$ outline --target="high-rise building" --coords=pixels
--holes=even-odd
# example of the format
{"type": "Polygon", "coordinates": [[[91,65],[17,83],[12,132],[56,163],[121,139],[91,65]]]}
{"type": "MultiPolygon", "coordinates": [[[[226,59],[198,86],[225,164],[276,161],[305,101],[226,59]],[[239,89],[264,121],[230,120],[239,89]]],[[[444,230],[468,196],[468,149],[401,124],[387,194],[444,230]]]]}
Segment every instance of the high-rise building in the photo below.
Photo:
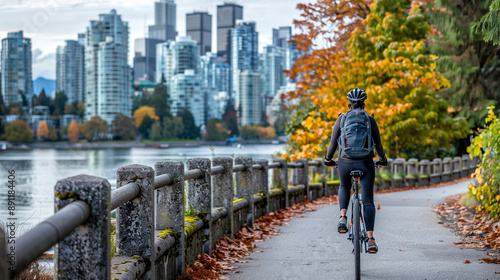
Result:
{"type": "Polygon", "coordinates": [[[286,48],[288,44],[288,42],[292,37],[292,31],[291,27],[287,26],[283,26],[285,27],[279,27],[279,29],[272,29],[273,41],[273,45],[284,48],[286,48]]]}
{"type": "Polygon", "coordinates": [[[258,70],[240,70],[239,73],[239,88],[238,92],[239,94],[236,105],[238,121],[239,125],[243,125],[260,124],[262,121],[262,100],[260,92],[260,74],[258,70]]]}
{"type": "Polygon", "coordinates": [[[236,20],[243,20],[243,7],[233,3],[225,3],[222,5],[218,5],[217,8],[217,55],[223,58],[225,62],[231,63],[231,36],[230,32],[236,25],[236,20]]]}
{"type": "Polygon", "coordinates": [[[175,40],[177,35],[176,26],[176,5],[174,0],[160,0],[160,2],[155,2],[155,24],[149,27],[149,38],[154,39],[163,40],[161,41],[175,40]]]}
{"type": "Polygon", "coordinates": [[[71,40],[66,40],[66,46],[58,46],[56,52],[56,91],[64,91],[68,99],[68,104],[72,104],[74,102],[83,102],[85,90],[84,62],[85,48],[81,41],[82,35],[79,33],[79,41],[71,40]]]}
{"type": "Polygon", "coordinates": [[[263,53],[260,54],[260,68],[262,84],[262,93],[269,102],[266,102],[267,105],[273,98],[277,92],[280,87],[286,85],[287,81],[286,74],[282,71],[286,69],[286,49],[284,48],[272,45],[264,47],[263,53]]]}
{"type": "Polygon", "coordinates": [[[156,45],[163,42],[162,40],[146,38],[135,39],[134,66],[134,80],[147,80],[152,82],[155,81],[156,73],[156,45]]]}
{"type": "Polygon", "coordinates": [[[204,84],[207,88],[214,88],[218,92],[225,92],[229,95],[231,76],[231,68],[229,64],[224,62],[222,58],[218,57],[213,53],[208,53],[205,55],[200,57],[200,74],[203,78],[204,84]]]}
{"type": "Polygon", "coordinates": [[[109,14],[99,14],[99,20],[92,20],[86,32],[85,59],[85,101],[86,105],[85,112],[85,118],[89,119],[93,116],[98,115],[110,125],[117,114],[123,114],[127,116],[131,116],[132,102],[132,78],[131,69],[128,63],[128,42],[129,28],[127,22],[122,21],[121,16],[117,14],[115,10],[111,10],[109,14]]]}
{"type": "Polygon", "coordinates": [[[193,40],[197,42],[200,57],[201,56],[208,52],[212,52],[212,16],[206,12],[194,12],[186,15],[186,26],[187,36],[190,36],[193,40]]]}
{"type": "Polygon", "coordinates": [[[205,125],[205,91],[201,77],[194,72],[194,70],[187,70],[182,74],[178,74],[173,76],[170,82],[169,92],[171,104],[171,111],[175,116],[184,109],[188,109],[193,115],[196,126],[205,125]]]}
{"type": "Polygon", "coordinates": [[[229,95],[231,73],[230,64],[224,63],[222,58],[213,53],[208,53],[200,58],[200,76],[202,77],[203,85],[207,89],[206,100],[206,120],[213,118],[221,119],[228,101],[229,95]]]}
{"type": "Polygon", "coordinates": [[[258,47],[258,33],[256,30],[256,26],[255,22],[238,21],[236,26],[231,32],[232,51],[231,56],[232,75],[231,88],[232,92],[230,96],[236,99],[236,104],[238,103],[239,77],[239,71],[244,70],[257,70],[259,66],[258,47]]]}
{"type": "Polygon", "coordinates": [[[8,33],[7,38],[2,40],[2,44],[0,60],[1,66],[1,92],[5,104],[14,103],[23,104],[28,106],[28,110],[30,111],[33,92],[32,71],[31,39],[23,37],[23,31],[8,33]]]}
{"type": "Polygon", "coordinates": [[[198,72],[198,63],[199,59],[197,43],[188,36],[184,37],[178,37],[174,43],[173,41],[157,44],[157,65],[156,82],[161,82],[162,74],[168,83],[175,74],[182,74],[187,70],[193,70],[196,75],[198,72]]]}

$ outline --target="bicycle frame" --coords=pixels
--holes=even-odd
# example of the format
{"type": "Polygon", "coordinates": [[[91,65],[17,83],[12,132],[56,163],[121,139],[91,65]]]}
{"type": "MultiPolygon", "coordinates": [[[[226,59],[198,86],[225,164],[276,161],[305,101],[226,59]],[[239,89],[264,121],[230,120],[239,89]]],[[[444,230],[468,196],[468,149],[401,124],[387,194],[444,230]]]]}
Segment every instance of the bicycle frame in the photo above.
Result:
{"type": "Polygon", "coordinates": [[[352,184],[354,189],[354,193],[351,197],[351,218],[348,231],[348,240],[354,241],[353,223],[354,217],[354,203],[358,203],[360,207],[359,206],[360,212],[360,240],[361,244],[364,245],[364,252],[367,253],[368,251],[367,245],[368,237],[364,220],[363,213],[363,207],[361,194],[359,192],[359,181],[352,177],[352,184]]]}

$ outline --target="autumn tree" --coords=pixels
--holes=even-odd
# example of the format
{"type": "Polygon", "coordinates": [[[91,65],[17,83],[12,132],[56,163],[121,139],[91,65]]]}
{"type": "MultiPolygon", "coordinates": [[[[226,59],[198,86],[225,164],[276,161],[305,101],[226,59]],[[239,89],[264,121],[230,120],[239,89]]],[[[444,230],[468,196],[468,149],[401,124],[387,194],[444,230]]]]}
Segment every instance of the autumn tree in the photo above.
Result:
{"type": "Polygon", "coordinates": [[[155,110],[153,107],[147,106],[142,106],[140,107],[134,111],[133,115],[134,121],[135,126],[138,128],[140,127],[142,123],[145,116],[148,115],[150,119],[155,120],[159,120],[158,116],[155,114],[155,110]]]}
{"type": "Polygon", "coordinates": [[[59,140],[59,136],[55,128],[54,127],[50,127],[49,129],[49,133],[47,139],[47,140],[52,141],[57,141],[59,140]]]}
{"type": "Polygon", "coordinates": [[[6,127],[4,136],[3,136],[8,142],[19,143],[21,142],[28,143],[33,141],[33,137],[34,135],[26,121],[19,119],[14,121],[6,127]]]}
{"type": "Polygon", "coordinates": [[[46,121],[41,121],[38,125],[36,134],[38,138],[44,140],[48,138],[49,134],[49,130],[48,125],[46,121]]]}
{"type": "Polygon", "coordinates": [[[223,127],[221,121],[216,119],[209,119],[207,122],[206,129],[206,133],[204,136],[205,139],[209,141],[221,141],[227,138],[228,132],[228,130],[223,127]]]}
{"type": "Polygon", "coordinates": [[[231,137],[232,136],[239,135],[239,131],[237,122],[237,118],[236,111],[234,107],[234,102],[230,99],[229,99],[226,105],[225,111],[223,115],[223,125],[229,132],[231,137]]]}
{"type": "MultiPolygon", "coordinates": [[[[347,110],[346,92],[355,87],[365,88],[369,96],[366,102],[368,113],[374,113],[380,129],[384,147],[390,156],[409,157],[433,157],[443,148],[448,148],[453,139],[464,137],[467,131],[463,120],[454,119],[448,114],[446,102],[436,94],[436,91],[450,84],[435,69],[435,56],[429,55],[424,41],[431,30],[419,6],[403,0],[396,1],[380,0],[370,5],[370,12],[360,27],[356,27],[345,45],[345,49],[330,57],[324,68],[312,69],[301,69],[309,74],[321,72],[320,76],[307,91],[297,91],[295,95],[302,96],[305,110],[298,110],[288,131],[291,135],[291,158],[311,158],[323,153],[329,141],[332,127],[338,116],[338,112],[347,110]]],[[[322,26],[313,22],[310,25],[322,26]]]]}
{"type": "Polygon", "coordinates": [[[124,140],[134,140],[137,136],[137,127],[135,127],[133,119],[129,117],[122,114],[117,114],[119,115],[116,115],[112,123],[112,133],[118,138],[124,140]]]}
{"type": "MultiPolygon", "coordinates": [[[[458,0],[454,1],[442,0],[435,0],[429,8],[429,21],[437,29],[431,41],[430,48],[432,52],[439,56],[437,63],[437,70],[445,76],[450,82],[450,86],[439,92],[447,101],[456,115],[467,119],[471,129],[484,126],[484,120],[487,114],[487,107],[496,104],[500,98],[500,82],[497,78],[500,74],[500,46],[496,46],[491,42],[486,42],[481,33],[474,32],[473,24],[481,20],[488,12],[492,0],[478,1],[458,0]]],[[[485,26],[486,22],[482,22],[480,30],[485,26]]]]}
{"type": "Polygon", "coordinates": [[[94,116],[89,120],[87,121],[82,125],[80,130],[83,136],[89,141],[95,141],[100,139],[100,134],[108,133],[108,125],[106,121],[102,119],[98,116],[94,116]]]}
{"type": "Polygon", "coordinates": [[[79,139],[79,135],[80,133],[77,125],[75,120],[72,120],[68,128],[68,138],[70,142],[77,142],[79,139]]]}

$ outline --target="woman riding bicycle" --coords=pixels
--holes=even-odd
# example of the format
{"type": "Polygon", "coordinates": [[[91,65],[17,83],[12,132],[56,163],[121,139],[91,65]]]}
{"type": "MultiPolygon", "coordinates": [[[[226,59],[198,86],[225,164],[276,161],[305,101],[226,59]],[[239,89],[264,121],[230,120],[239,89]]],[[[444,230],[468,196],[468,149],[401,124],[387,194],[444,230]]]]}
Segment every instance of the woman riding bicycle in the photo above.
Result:
{"type": "MultiPolygon", "coordinates": [[[[378,248],[373,237],[374,224],[375,220],[375,208],[373,200],[373,191],[375,176],[375,165],[382,166],[387,166],[387,161],[380,138],[380,133],[376,122],[373,116],[368,116],[370,124],[368,126],[371,131],[371,135],[372,139],[365,140],[365,148],[371,148],[367,155],[361,158],[349,156],[341,147],[349,147],[349,144],[340,145],[339,151],[338,168],[340,179],[340,185],[338,193],[340,209],[341,214],[338,225],[338,229],[339,233],[347,233],[347,219],[346,215],[351,191],[351,181],[350,172],[353,170],[362,170],[364,175],[360,179],[361,191],[367,234],[369,238],[368,243],[368,252],[373,253],[377,252],[378,248]],[[366,144],[371,143],[372,140],[379,158],[374,164],[373,159],[376,155],[372,152],[374,147],[366,144]]],[[[364,109],[367,95],[365,91],[356,87],[347,93],[349,112],[344,115],[340,115],[333,128],[331,139],[325,158],[325,165],[334,167],[337,163],[333,160],[333,156],[340,142],[348,141],[340,139],[341,135],[341,126],[346,124],[342,119],[347,117],[348,113],[353,112],[365,114],[364,109]]]]}

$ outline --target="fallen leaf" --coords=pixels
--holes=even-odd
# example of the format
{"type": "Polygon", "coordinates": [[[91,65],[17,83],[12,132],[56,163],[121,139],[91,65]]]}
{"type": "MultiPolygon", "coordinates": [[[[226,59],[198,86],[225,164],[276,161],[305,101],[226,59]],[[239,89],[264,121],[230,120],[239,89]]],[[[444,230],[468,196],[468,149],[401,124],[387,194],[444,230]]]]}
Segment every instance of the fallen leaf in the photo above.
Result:
{"type": "Polygon", "coordinates": [[[380,204],[378,204],[377,209],[378,210],[382,209],[381,208],[380,204]]]}
{"type": "Polygon", "coordinates": [[[399,249],[399,251],[407,251],[404,249],[399,249]]]}
{"type": "Polygon", "coordinates": [[[464,263],[470,263],[470,260],[465,260],[464,263]]]}
{"type": "Polygon", "coordinates": [[[443,242],[443,240],[439,240],[439,242],[443,242]]]}

